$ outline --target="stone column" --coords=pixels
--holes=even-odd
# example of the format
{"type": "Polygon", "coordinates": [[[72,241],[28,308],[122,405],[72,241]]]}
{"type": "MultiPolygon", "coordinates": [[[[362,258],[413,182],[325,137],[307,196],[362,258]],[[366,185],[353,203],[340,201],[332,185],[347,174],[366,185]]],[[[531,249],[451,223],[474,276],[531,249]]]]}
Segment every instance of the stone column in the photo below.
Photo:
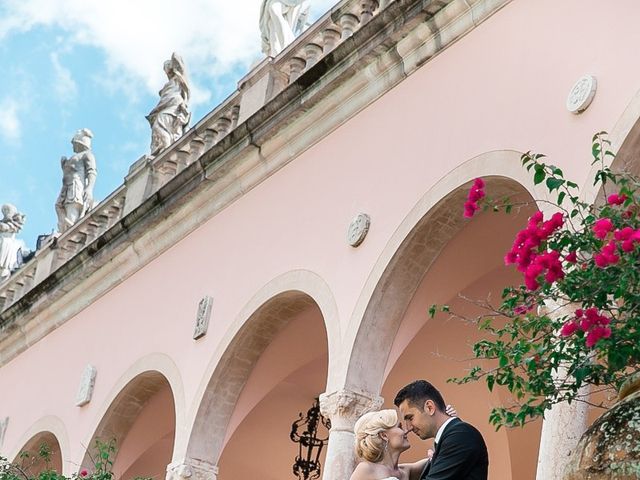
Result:
{"type": "Polygon", "coordinates": [[[181,461],[173,462],[167,466],[166,480],[217,480],[218,467],[206,461],[187,458],[181,461]]]}
{"type": "MultiPolygon", "coordinates": [[[[588,405],[584,402],[574,401],[570,404],[565,402],[554,405],[545,415],[541,433],[536,480],[562,479],[566,468],[569,463],[571,455],[587,427],[588,413],[588,405]]],[[[576,305],[559,305],[548,301],[546,307],[548,315],[555,317],[571,316],[577,307],[576,305]]],[[[553,375],[559,380],[566,378],[567,374],[563,367],[553,375]]],[[[583,386],[580,392],[580,396],[585,397],[589,394],[589,386],[583,386]]]]}
{"type": "Polygon", "coordinates": [[[346,390],[339,390],[335,392],[320,394],[320,409],[323,416],[330,419],[331,427],[324,469],[323,480],[349,479],[357,463],[354,446],[355,439],[353,428],[357,419],[363,414],[380,408],[383,403],[383,398],[377,395],[363,392],[357,392],[346,390]]]}
{"type": "MultiPolygon", "coordinates": [[[[587,426],[588,414],[588,405],[584,402],[574,401],[570,404],[565,402],[554,405],[545,415],[542,428],[537,468],[536,480],[562,479],[566,468],[570,461],[572,454],[587,426]]],[[[588,387],[584,387],[583,395],[588,393],[588,387]]]]}

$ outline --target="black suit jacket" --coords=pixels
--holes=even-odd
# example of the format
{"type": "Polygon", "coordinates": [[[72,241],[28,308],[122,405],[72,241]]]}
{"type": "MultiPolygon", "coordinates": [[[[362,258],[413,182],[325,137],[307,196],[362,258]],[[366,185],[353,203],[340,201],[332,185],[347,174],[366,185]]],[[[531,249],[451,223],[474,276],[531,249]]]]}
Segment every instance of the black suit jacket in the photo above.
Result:
{"type": "Polygon", "coordinates": [[[447,424],[437,445],[432,461],[428,463],[421,476],[421,480],[486,480],[488,475],[488,452],[482,436],[476,428],[456,418],[447,424]]]}

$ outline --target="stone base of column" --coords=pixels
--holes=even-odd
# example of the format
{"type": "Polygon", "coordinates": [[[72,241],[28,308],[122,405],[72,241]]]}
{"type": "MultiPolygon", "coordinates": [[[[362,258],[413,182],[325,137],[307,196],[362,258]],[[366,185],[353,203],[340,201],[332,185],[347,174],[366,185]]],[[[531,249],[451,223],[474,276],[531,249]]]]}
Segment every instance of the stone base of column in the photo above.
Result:
{"type": "Polygon", "coordinates": [[[167,466],[166,480],[217,480],[218,471],[218,467],[208,462],[194,459],[186,459],[177,462],[173,462],[167,466]]]}

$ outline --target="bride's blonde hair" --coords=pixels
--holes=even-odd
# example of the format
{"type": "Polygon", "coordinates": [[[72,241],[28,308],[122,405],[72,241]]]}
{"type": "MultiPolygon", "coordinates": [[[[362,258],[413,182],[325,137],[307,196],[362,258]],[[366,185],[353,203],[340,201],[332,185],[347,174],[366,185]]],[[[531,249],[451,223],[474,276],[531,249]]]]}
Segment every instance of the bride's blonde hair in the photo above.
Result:
{"type": "Polygon", "coordinates": [[[366,413],[358,419],[354,427],[356,452],[359,458],[375,463],[381,460],[385,451],[386,442],[379,434],[384,431],[396,426],[398,422],[397,412],[391,408],[379,411],[366,413]]]}

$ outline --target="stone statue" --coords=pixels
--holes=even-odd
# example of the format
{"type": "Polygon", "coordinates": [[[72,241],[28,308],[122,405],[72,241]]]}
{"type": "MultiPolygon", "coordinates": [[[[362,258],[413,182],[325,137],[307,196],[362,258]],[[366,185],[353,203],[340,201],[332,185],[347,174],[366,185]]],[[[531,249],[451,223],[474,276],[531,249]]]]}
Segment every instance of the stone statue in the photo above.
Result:
{"type": "Polygon", "coordinates": [[[160,99],[157,105],[146,117],[152,129],[151,142],[151,155],[154,156],[166,148],[183,135],[188,125],[191,115],[188,109],[188,104],[190,96],[190,88],[187,79],[185,65],[181,57],[174,52],[169,60],[165,61],[164,68],[168,80],[159,92],[160,99]]]}
{"type": "Polygon", "coordinates": [[[27,253],[25,245],[23,241],[16,238],[16,234],[22,229],[25,221],[25,215],[19,212],[15,206],[11,204],[5,204],[1,206],[2,218],[0,221],[0,281],[5,279],[10,276],[11,272],[21,266],[23,262],[22,255],[27,253]]]}
{"type": "Polygon", "coordinates": [[[274,57],[287,47],[306,27],[309,13],[309,0],[263,0],[260,12],[260,28],[262,39],[262,51],[268,56],[274,57]]]}
{"type": "Polygon", "coordinates": [[[95,158],[91,150],[91,141],[93,134],[90,130],[85,128],[77,131],[72,140],[74,155],[69,158],[63,156],[60,161],[63,173],[62,188],[55,205],[58,221],[58,230],[61,234],[74,224],[87,212],[94,207],[93,190],[97,174],[95,158]]]}

